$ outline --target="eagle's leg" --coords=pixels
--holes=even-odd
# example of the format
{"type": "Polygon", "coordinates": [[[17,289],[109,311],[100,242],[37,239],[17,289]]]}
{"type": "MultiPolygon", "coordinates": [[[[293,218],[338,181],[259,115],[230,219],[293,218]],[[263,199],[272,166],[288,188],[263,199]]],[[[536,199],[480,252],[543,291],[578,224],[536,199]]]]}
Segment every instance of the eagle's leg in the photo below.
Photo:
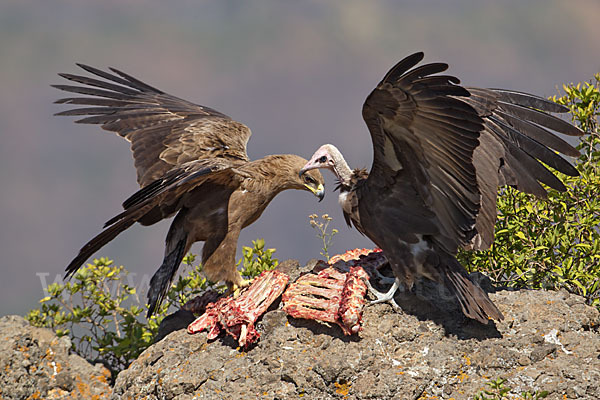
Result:
{"type": "Polygon", "coordinates": [[[227,290],[225,294],[227,296],[231,295],[235,298],[237,298],[241,293],[242,289],[246,288],[247,287],[251,284],[253,280],[251,279],[249,280],[241,278],[240,279],[237,283],[228,281],[226,283],[227,286],[227,290]]]}
{"type": "MultiPolygon", "coordinates": [[[[403,286],[398,278],[395,278],[393,283],[390,289],[386,292],[381,292],[377,290],[367,281],[367,284],[370,291],[376,298],[376,300],[371,301],[370,304],[375,304],[383,302],[388,302],[395,308],[401,308],[396,302],[394,298],[395,294],[399,288],[403,287],[403,286]]],[[[384,278],[391,279],[391,278],[384,277],[384,278]]]]}

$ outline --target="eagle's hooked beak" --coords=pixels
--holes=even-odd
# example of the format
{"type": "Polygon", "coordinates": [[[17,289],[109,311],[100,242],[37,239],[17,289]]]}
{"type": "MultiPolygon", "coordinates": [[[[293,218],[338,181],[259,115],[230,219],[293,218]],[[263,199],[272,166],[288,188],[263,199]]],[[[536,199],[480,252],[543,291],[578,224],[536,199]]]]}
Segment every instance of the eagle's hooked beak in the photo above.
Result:
{"type": "Polygon", "coordinates": [[[323,184],[319,184],[319,185],[315,194],[318,198],[320,203],[323,199],[325,194],[325,192],[323,184]]]}
{"type": "MultiPolygon", "coordinates": [[[[325,193],[323,184],[319,184],[317,188],[316,189],[313,187],[307,184],[305,184],[305,188],[306,186],[313,194],[319,198],[319,203],[323,200],[325,193]]],[[[307,171],[318,168],[320,168],[310,161],[299,171],[299,177],[302,178],[302,177],[307,171]]]]}
{"type": "Polygon", "coordinates": [[[316,189],[313,187],[307,184],[304,186],[306,187],[317,197],[318,197],[320,203],[323,199],[325,194],[325,192],[323,184],[319,184],[317,188],[316,189]]]}

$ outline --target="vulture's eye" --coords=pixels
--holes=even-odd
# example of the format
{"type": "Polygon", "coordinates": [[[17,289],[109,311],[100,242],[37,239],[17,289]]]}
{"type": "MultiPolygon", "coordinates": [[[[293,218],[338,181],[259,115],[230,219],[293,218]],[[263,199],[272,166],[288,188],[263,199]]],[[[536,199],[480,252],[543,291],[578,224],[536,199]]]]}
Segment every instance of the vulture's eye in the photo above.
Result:
{"type": "Polygon", "coordinates": [[[318,160],[319,163],[325,163],[327,161],[327,157],[325,156],[321,156],[318,160]]]}

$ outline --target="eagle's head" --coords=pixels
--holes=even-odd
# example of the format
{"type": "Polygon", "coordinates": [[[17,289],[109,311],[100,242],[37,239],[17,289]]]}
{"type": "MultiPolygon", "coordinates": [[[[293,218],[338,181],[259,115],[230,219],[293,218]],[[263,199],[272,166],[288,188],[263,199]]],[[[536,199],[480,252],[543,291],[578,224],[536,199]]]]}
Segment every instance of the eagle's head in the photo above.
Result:
{"type": "Polygon", "coordinates": [[[317,169],[310,171],[301,171],[307,160],[299,156],[291,154],[285,154],[287,155],[271,156],[276,164],[275,169],[283,176],[285,176],[285,189],[291,189],[306,190],[311,192],[321,201],[324,197],[324,179],[322,175],[317,169]]]}

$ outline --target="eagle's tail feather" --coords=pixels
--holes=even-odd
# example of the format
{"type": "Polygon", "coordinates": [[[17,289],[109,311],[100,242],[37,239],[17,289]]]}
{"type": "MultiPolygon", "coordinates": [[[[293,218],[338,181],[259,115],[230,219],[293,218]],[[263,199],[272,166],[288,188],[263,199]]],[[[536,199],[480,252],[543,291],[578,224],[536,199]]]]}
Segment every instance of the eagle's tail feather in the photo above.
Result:
{"type": "Polygon", "coordinates": [[[181,262],[185,254],[185,250],[187,237],[185,237],[178,241],[174,249],[167,255],[165,257],[161,266],[155,273],[151,279],[147,296],[149,307],[147,314],[147,318],[150,318],[160,305],[165,297],[170,285],[181,262]]]}
{"type": "Polygon", "coordinates": [[[90,256],[109,242],[122,232],[134,224],[136,220],[133,218],[123,218],[101,232],[82,247],[79,253],[69,264],[66,268],[66,278],[70,278],[90,256]]]}
{"type": "Polygon", "coordinates": [[[444,277],[446,286],[457,298],[464,314],[468,317],[476,320],[484,324],[488,324],[490,319],[501,321],[504,317],[497,307],[490,299],[484,290],[477,284],[471,281],[462,267],[455,258],[445,265],[444,272],[444,277]]]}

